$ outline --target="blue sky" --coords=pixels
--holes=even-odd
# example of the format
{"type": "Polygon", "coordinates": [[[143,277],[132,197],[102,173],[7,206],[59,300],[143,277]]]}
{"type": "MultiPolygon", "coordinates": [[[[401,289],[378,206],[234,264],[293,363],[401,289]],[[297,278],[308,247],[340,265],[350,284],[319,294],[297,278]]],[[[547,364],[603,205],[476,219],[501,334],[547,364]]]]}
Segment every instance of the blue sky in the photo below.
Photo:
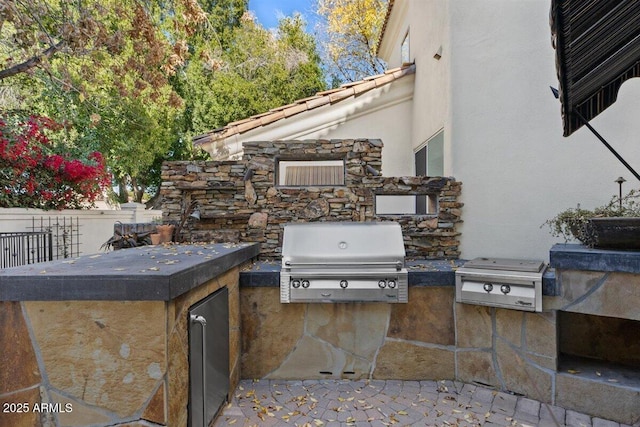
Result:
{"type": "Polygon", "coordinates": [[[266,28],[272,28],[277,27],[278,18],[282,16],[290,16],[297,12],[301,13],[307,22],[307,31],[312,31],[313,23],[315,19],[314,0],[249,0],[249,9],[254,12],[260,24],[266,28]],[[309,24],[311,20],[312,25],[309,24]]]}

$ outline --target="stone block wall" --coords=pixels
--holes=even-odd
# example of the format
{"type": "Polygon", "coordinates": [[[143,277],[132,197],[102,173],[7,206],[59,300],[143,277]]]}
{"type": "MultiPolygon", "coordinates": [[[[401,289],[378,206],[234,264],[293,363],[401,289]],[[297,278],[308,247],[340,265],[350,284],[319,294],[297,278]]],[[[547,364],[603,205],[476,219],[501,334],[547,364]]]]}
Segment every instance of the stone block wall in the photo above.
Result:
{"type": "MultiPolygon", "coordinates": [[[[534,399],[630,425],[636,423],[640,416],[640,377],[637,370],[618,371],[605,365],[560,364],[558,332],[561,313],[553,307],[592,312],[597,305],[609,315],[616,306],[621,314],[637,319],[638,275],[585,272],[561,273],[563,296],[544,296],[545,311],[538,313],[456,303],[454,286],[414,286],[409,289],[408,304],[361,303],[313,304],[280,304],[278,287],[241,287],[242,350],[241,369],[243,378],[298,379],[346,378],[355,379],[453,380],[484,385],[500,390],[521,394],[534,399]],[[571,279],[575,289],[564,288],[571,279]]],[[[638,346],[633,341],[626,344],[632,349],[638,346]]]]}
{"type": "Polygon", "coordinates": [[[46,301],[0,302],[0,347],[2,354],[0,368],[0,406],[12,409],[0,415],[0,427],[127,425],[131,427],[154,426],[187,427],[189,382],[187,314],[190,306],[224,286],[229,287],[230,337],[230,375],[231,391],[235,390],[240,374],[240,334],[239,267],[236,267],[171,301],[46,301]]]}
{"type": "Polygon", "coordinates": [[[462,184],[452,178],[434,177],[380,177],[382,144],[380,140],[356,139],[352,140],[330,140],[258,142],[244,143],[244,158],[238,161],[166,162],[162,169],[163,221],[180,223],[185,207],[196,201],[202,218],[198,221],[188,219],[179,237],[187,241],[232,242],[261,242],[261,258],[276,258],[280,255],[283,224],[290,222],[325,221],[398,221],[402,226],[408,258],[441,259],[456,259],[459,255],[459,235],[455,225],[461,221],[461,204],[458,200],[462,184]],[[345,186],[285,187],[276,185],[278,160],[343,160],[345,167],[345,186]],[[418,195],[422,194],[438,196],[438,212],[430,215],[375,215],[375,195],[418,195]]]}
{"type": "Polygon", "coordinates": [[[242,378],[301,379],[342,378],[355,379],[399,379],[410,380],[455,378],[454,287],[411,287],[409,304],[364,303],[310,304],[280,304],[279,289],[275,287],[241,288],[242,350],[242,378]]]}

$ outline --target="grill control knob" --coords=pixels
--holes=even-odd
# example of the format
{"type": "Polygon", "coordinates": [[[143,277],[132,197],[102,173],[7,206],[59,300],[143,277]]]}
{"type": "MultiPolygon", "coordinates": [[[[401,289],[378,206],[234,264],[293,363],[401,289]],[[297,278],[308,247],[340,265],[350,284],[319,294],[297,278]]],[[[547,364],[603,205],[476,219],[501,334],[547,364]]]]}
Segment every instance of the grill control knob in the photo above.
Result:
{"type": "Polygon", "coordinates": [[[389,280],[388,283],[389,288],[393,288],[392,289],[396,287],[396,281],[394,280],[389,280]]]}
{"type": "Polygon", "coordinates": [[[385,288],[387,284],[385,280],[379,280],[378,285],[381,288],[385,288]]]}
{"type": "Polygon", "coordinates": [[[485,291],[489,293],[490,292],[493,290],[493,284],[489,283],[484,283],[483,288],[485,291]]]}
{"type": "Polygon", "coordinates": [[[343,288],[343,289],[348,287],[348,281],[346,280],[341,280],[340,283],[340,287],[343,288]]]}
{"type": "Polygon", "coordinates": [[[300,286],[300,281],[298,280],[293,280],[291,283],[294,288],[299,288],[300,286]]]}
{"type": "Polygon", "coordinates": [[[303,288],[308,288],[310,284],[309,280],[305,280],[307,279],[303,280],[302,280],[301,284],[303,288]]]}
{"type": "Polygon", "coordinates": [[[511,290],[510,286],[506,284],[503,284],[500,289],[503,294],[508,294],[511,290]]]}

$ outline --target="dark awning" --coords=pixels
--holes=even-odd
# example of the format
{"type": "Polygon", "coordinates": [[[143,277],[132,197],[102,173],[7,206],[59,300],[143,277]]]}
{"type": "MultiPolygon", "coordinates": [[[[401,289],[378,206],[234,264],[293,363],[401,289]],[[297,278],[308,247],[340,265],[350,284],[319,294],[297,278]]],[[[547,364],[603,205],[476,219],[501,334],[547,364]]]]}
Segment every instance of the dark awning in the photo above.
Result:
{"type": "Polygon", "coordinates": [[[559,93],[562,106],[562,113],[564,136],[568,136],[585,124],[579,116],[580,113],[588,122],[615,102],[620,86],[628,79],[640,76],[640,0],[552,0],[550,17],[551,23],[552,42],[556,50],[556,65],[559,82],[559,93]]]}

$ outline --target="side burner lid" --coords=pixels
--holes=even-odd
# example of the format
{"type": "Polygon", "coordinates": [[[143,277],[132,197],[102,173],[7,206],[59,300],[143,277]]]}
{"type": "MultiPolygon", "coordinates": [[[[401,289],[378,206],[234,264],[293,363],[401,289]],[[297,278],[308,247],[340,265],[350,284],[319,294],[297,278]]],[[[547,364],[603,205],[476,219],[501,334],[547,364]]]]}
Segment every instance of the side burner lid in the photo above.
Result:
{"type": "Polygon", "coordinates": [[[544,262],[537,260],[522,260],[499,258],[490,258],[480,257],[471,260],[465,263],[463,267],[468,268],[485,269],[494,270],[503,270],[525,272],[531,272],[538,273],[544,266],[544,262]]]}

